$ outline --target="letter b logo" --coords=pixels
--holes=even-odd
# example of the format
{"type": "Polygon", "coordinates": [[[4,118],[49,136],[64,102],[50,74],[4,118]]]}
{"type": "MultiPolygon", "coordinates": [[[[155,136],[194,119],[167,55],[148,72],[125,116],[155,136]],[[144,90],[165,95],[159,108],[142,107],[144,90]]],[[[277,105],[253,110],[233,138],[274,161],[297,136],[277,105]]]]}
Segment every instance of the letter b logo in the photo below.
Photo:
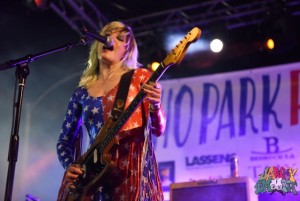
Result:
{"type": "Polygon", "coordinates": [[[279,152],[278,139],[275,137],[267,137],[263,138],[266,140],[266,145],[267,153],[269,154],[273,153],[277,153],[279,152]]]}

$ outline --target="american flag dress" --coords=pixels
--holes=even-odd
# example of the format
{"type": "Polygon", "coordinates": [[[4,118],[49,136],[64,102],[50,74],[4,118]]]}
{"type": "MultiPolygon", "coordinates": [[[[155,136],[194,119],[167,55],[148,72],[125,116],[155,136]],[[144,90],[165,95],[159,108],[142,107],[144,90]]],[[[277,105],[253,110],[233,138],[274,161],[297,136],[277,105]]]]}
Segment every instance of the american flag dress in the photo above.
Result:
{"type": "MultiPolygon", "coordinates": [[[[94,200],[109,201],[163,201],[163,194],[151,138],[152,134],[159,136],[164,132],[166,122],[165,115],[162,108],[157,111],[149,111],[149,101],[144,100],[121,129],[117,136],[120,140],[120,144],[113,147],[110,151],[113,156],[118,155],[117,166],[111,169],[103,178],[102,185],[98,188],[102,190],[100,194],[95,192],[99,196],[94,196],[94,200]]],[[[74,144],[78,133],[82,132],[84,126],[89,136],[89,144],[91,145],[104,124],[111,116],[111,110],[113,106],[115,97],[119,86],[117,85],[103,96],[99,97],[91,97],[88,93],[86,88],[82,87],[77,88],[70,99],[57,144],[57,152],[60,163],[65,168],[74,162],[74,144]]],[[[151,72],[145,69],[136,69],[132,77],[125,106],[125,110],[130,103],[141,89],[142,84],[146,82],[151,76],[151,72]]]]}

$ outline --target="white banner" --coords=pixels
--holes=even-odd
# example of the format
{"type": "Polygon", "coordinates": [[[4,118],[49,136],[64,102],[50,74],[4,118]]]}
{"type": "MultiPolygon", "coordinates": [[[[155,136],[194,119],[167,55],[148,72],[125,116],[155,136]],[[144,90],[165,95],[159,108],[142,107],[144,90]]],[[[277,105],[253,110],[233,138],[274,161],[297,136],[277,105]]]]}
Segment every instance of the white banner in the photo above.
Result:
{"type": "MultiPolygon", "coordinates": [[[[168,191],[168,184],[175,182],[182,182],[194,180],[225,178],[230,177],[230,156],[237,154],[239,161],[239,175],[251,177],[255,182],[259,179],[259,175],[264,173],[265,168],[274,166],[294,169],[300,167],[298,154],[300,150],[299,146],[300,138],[299,120],[300,106],[299,93],[300,63],[294,63],[258,69],[181,79],[161,81],[163,88],[163,104],[167,117],[167,129],[164,135],[155,139],[156,154],[165,190],[168,191]]],[[[296,173],[295,178],[299,178],[296,173]]]]}

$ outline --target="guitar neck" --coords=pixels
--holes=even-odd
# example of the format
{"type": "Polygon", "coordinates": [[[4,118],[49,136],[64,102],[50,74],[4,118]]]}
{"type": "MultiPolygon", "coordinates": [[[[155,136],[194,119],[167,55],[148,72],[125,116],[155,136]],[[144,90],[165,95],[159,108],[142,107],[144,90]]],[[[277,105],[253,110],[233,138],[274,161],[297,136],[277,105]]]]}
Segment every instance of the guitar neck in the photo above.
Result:
{"type": "MultiPolygon", "coordinates": [[[[152,74],[147,83],[152,82],[156,82],[160,79],[163,74],[170,66],[175,64],[179,64],[183,58],[186,52],[189,45],[195,42],[199,39],[201,31],[199,28],[195,27],[176,45],[176,48],[172,49],[164,60],[160,64],[160,65],[152,74]]],[[[112,128],[108,129],[108,130],[103,140],[100,143],[99,141],[95,142],[79,161],[81,163],[86,160],[89,156],[92,156],[92,152],[97,149],[102,153],[109,144],[128,120],[132,114],[142,101],[145,98],[146,94],[142,89],[139,92],[124,112],[120,116],[116,121],[112,128]]]]}
{"type": "MultiPolygon", "coordinates": [[[[132,114],[142,101],[145,98],[146,94],[142,89],[135,97],[127,108],[120,116],[117,120],[114,125],[108,132],[106,136],[102,142],[99,146],[99,151],[102,152],[109,143],[116,135],[118,132],[127,121],[132,114]]],[[[156,82],[160,79],[163,74],[167,69],[170,66],[164,66],[164,64],[162,62],[159,67],[156,69],[148,80],[147,83],[152,82],[156,82]]]]}

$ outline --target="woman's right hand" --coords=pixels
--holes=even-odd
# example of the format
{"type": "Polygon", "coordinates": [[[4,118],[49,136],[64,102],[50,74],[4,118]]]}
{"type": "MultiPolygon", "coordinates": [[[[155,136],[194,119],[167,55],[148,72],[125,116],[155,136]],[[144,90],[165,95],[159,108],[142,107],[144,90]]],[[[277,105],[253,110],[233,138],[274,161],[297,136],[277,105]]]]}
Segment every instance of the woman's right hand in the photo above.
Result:
{"type": "Polygon", "coordinates": [[[71,166],[70,164],[66,170],[66,174],[65,176],[66,180],[71,188],[75,188],[74,183],[78,178],[79,176],[83,174],[83,172],[79,164],[72,164],[71,166]]]}

